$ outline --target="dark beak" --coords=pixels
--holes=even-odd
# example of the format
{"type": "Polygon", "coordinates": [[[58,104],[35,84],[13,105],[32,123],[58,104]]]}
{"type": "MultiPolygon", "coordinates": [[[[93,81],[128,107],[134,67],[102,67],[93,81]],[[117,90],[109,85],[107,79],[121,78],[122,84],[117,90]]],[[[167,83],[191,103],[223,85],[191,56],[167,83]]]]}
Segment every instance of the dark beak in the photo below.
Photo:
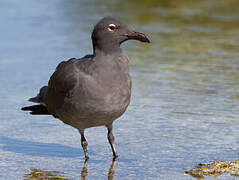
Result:
{"type": "Polygon", "coordinates": [[[145,34],[139,32],[131,31],[126,35],[128,38],[128,39],[137,40],[143,42],[151,43],[150,42],[150,41],[146,36],[145,34]]]}

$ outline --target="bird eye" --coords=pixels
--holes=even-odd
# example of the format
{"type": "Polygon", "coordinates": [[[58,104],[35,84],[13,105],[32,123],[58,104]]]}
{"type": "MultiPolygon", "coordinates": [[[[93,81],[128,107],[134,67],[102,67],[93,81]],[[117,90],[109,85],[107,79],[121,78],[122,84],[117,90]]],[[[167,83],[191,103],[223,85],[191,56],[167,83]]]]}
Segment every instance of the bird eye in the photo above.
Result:
{"type": "Polygon", "coordinates": [[[108,30],[110,31],[114,31],[119,28],[114,24],[111,24],[108,26],[108,30]]]}

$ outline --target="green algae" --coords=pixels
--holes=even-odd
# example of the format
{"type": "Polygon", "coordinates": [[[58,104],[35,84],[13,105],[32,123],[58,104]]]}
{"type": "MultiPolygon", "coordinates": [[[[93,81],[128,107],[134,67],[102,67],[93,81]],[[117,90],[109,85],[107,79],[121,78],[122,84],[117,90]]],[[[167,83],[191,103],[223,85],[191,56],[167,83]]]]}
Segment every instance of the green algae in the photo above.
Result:
{"type": "Polygon", "coordinates": [[[190,170],[185,171],[185,174],[188,174],[194,177],[199,179],[203,179],[205,177],[210,176],[215,178],[223,174],[229,174],[234,177],[239,177],[239,160],[235,160],[237,161],[229,162],[219,161],[214,161],[211,163],[200,164],[198,165],[194,168],[190,170]]]}

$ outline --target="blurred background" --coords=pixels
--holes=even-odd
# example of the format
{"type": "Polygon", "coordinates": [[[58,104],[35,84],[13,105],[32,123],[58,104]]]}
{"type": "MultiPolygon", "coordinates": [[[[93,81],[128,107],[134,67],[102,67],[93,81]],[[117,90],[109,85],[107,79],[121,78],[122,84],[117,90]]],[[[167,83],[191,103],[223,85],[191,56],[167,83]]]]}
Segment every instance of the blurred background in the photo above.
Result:
{"type": "MultiPolygon", "coordinates": [[[[239,4],[238,0],[203,0],[199,1],[187,0],[149,0],[145,1],[127,0],[104,1],[100,0],[83,1],[73,0],[40,0],[36,1],[0,0],[0,147],[0,179],[33,179],[35,173],[52,176],[61,177],[67,179],[78,179],[82,177],[88,179],[158,179],[193,179],[193,177],[184,175],[184,171],[192,168],[201,163],[216,161],[231,161],[239,159],[239,115],[238,111],[239,103],[239,4]],[[123,48],[130,58],[130,64],[133,87],[131,104],[125,114],[114,123],[114,131],[117,149],[120,156],[112,169],[111,151],[106,138],[106,131],[104,127],[92,128],[85,131],[89,146],[90,159],[87,168],[83,168],[84,164],[83,154],[80,143],[80,136],[76,130],[49,116],[32,116],[20,110],[21,106],[29,105],[28,98],[36,95],[40,87],[46,85],[50,76],[59,62],[74,57],[79,58],[93,51],[90,36],[94,25],[103,17],[110,15],[119,18],[131,28],[144,33],[153,41],[150,45],[131,41],[124,44],[123,48]]],[[[234,179],[229,174],[222,175],[217,179],[234,179]]]]}

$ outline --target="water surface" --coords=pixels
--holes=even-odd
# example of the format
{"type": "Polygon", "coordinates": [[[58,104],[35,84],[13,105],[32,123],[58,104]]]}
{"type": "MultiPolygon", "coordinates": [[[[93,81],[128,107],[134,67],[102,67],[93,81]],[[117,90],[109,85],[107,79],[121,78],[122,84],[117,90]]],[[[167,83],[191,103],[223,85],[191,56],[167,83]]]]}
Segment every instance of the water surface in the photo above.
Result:
{"type": "MultiPolygon", "coordinates": [[[[150,179],[194,179],[184,175],[184,171],[192,168],[199,163],[206,163],[214,160],[223,161],[231,161],[239,159],[238,111],[239,101],[239,10],[237,0],[219,1],[214,0],[190,1],[175,1],[153,0],[149,1],[123,0],[106,2],[102,1],[82,1],[72,0],[32,1],[2,0],[0,4],[0,19],[1,23],[0,38],[0,116],[0,179],[30,179],[33,173],[39,172],[43,174],[61,176],[67,179],[79,179],[83,176],[87,179],[150,179]],[[92,52],[90,34],[94,24],[105,15],[112,15],[120,18],[132,28],[148,34],[152,41],[151,45],[137,42],[129,42],[122,46],[130,58],[131,72],[133,83],[132,101],[126,113],[114,123],[114,131],[117,149],[120,156],[118,160],[112,163],[111,151],[106,138],[106,129],[102,127],[88,129],[85,134],[89,144],[90,159],[87,166],[84,163],[83,154],[80,143],[80,136],[76,130],[49,116],[32,116],[20,111],[20,107],[30,104],[25,100],[35,95],[40,87],[46,84],[50,76],[59,62],[74,57],[80,57],[92,52]]],[[[234,179],[229,175],[222,175],[218,179],[234,179]]]]}

